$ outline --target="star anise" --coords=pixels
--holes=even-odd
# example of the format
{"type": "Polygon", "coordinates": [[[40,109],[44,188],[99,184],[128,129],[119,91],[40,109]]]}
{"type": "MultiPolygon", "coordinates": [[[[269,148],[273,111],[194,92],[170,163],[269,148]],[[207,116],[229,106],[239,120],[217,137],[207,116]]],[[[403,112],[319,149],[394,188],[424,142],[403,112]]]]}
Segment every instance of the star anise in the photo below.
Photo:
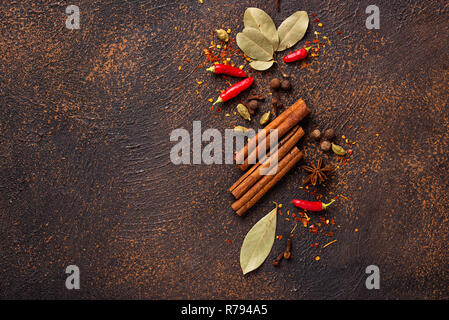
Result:
{"type": "Polygon", "coordinates": [[[332,166],[324,166],[322,159],[319,159],[316,166],[313,165],[309,166],[305,165],[301,167],[310,174],[304,179],[304,185],[311,184],[314,186],[318,183],[319,184],[323,183],[328,177],[326,176],[326,172],[330,173],[336,169],[332,166]]]}

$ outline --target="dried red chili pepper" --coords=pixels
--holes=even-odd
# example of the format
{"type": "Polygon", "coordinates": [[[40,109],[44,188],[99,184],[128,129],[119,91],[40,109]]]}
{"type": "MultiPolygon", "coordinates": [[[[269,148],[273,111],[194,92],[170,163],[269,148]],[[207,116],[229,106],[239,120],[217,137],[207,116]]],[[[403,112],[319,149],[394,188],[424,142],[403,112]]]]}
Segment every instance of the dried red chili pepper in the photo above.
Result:
{"type": "Polygon", "coordinates": [[[235,84],[229,88],[219,96],[219,98],[215,101],[213,105],[227,101],[235,97],[243,91],[250,87],[254,80],[254,78],[253,77],[249,77],[235,84]]]}
{"type": "Polygon", "coordinates": [[[303,48],[296,51],[290,54],[289,54],[283,58],[283,61],[287,63],[305,59],[306,58],[311,47],[306,47],[308,48],[303,48]]]}
{"type": "Polygon", "coordinates": [[[240,77],[244,78],[248,75],[242,70],[238,68],[228,65],[220,64],[216,64],[211,67],[205,70],[210,71],[216,74],[222,74],[231,76],[236,77],[240,77]]]}
{"type": "Polygon", "coordinates": [[[329,206],[336,200],[334,199],[330,202],[327,204],[318,201],[316,202],[312,201],[308,201],[296,199],[295,199],[291,201],[294,205],[305,210],[312,211],[320,211],[324,210],[329,206]]]}

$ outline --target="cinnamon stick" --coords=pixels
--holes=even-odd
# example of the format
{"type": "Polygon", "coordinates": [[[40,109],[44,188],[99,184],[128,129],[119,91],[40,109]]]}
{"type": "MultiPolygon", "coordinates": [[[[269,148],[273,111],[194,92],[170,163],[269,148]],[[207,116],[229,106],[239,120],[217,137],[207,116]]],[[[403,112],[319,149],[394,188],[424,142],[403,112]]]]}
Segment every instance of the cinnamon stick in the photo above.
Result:
{"type": "Polygon", "coordinates": [[[232,207],[240,217],[253,206],[257,203],[257,201],[265,195],[296,163],[303,157],[303,153],[295,146],[279,163],[278,168],[274,168],[271,170],[277,170],[275,175],[266,175],[262,178],[245,194],[238,200],[232,204],[232,207]]]}
{"type": "MultiPolygon", "coordinates": [[[[278,139],[285,135],[288,131],[302,120],[306,116],[310,113],[310,110],[302,99],[299,99],[288,109],[284,112],[277,118],[273,122],[279,119],[282,119],[277,123],[275,124],[277,132],[277,137],[278,139]]],[[[257,145],[253,141],[252,146],[249,141],[247,146],[247,156],[242,164],[238,164],[237,167],[243,171],[247,169],[250,165],[250,159],[256,159],[257,155],[261,153],[264,148],[269,148],[271,141],[270,142],[271,130],[266,131],[266,135],[265,139],[262,138],[257,145]]],[[[253,139],[259,137],[257,135],[253,139]]],[[[267,130],[268,126],[264,129],[267,130]]],[[[238,153],[236,157],[240,155],[238,153]]],[[[244,149],[243,152],[244,155],[244,149]]]]}
{"type": "Polygon", "coordinates": [[[265,128],[254,137],[248,141],[248,143],[236,154],[235,159],[238,162],[242,162],[247,157],[249,152],[252,152],[256,145],[257,145],[257,141],[261,140],[261,137],[264,133],[265,137],[270,130],[274,129],[292,113],[298,106],[300,99],[298,101],[268,124],[265,128]]]}
{"type": "MultiPolygon", "coordinates": [[[[261,163],[263,163],[267,156],[268,158],[270,154],[268,153],[265,157],[253,166],[230,187],[229,190],[231,192],[239,185],[260,166],[261,163]]],[[[281,142],[279,144],[281,145],[291,138],[299,127],[299,125],[298,125],[289,132],[286,136],[282,138],[281,142]]],[[[278,159],[279,161],[282,159],[278,159]]]]}
{"type": "Polygon", "coordinates": [[[273,154],[263,159],[253,166],[249,171],[232,186],[230,190],[236,199],[238,199],[242,196],[263,176],[261,170],[267,170],[277,158],[277,162],[281,161],[287,153],[291,150],[304,134],[304,130],[298,126],[293,130],[285,137],[281,141],[277,149],[273,154]]]}

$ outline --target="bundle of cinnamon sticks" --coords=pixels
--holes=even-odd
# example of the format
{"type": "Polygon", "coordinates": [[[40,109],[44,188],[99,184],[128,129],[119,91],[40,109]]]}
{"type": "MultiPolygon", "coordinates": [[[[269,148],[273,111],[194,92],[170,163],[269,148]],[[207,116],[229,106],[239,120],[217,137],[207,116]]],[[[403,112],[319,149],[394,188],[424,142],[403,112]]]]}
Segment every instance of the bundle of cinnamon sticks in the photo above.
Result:
{"type": "Polygon", "coordinates": [[[271,147],[270,151],[256,163],[239,179],[238,179],[229,190],[237,200],[231,206],[240,217],[253,206],[303,157],[303,153],[295,146],[304,134],[303,130],[298,124],[301,120],[309,114],[310,110],[301,98],[289,108],[281,114],[254,137],[250,139],[243,149],[236,154],[235,159],[237,163],[237,167],[243,171],[250,166],[252,159],[256,159],[258,154],[265,154],[267,149],[271,147]],[[276,147],[273,148],[273,141],[280,139],[276,147]],[[277,139],[275,135],[277,132],[277,139]]]}

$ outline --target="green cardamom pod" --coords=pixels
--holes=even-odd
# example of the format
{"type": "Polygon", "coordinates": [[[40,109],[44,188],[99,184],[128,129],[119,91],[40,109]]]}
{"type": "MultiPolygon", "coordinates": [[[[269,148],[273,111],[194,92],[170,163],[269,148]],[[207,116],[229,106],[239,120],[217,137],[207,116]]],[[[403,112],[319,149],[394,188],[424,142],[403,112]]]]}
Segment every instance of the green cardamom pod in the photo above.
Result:
{"type": "Polygon", "coordinates": [[[245,127],[241,126],[237,126],[233,128],[234,132],[238,132],[243,133],[247,132],[249,130],[245,127]]]}
{"type": "Polygon", "coordinates": [[[251,120],[249,111],[246,106],[242,104],[238,104],[237,106],[237,110],[238,112],[242,117],[243,118],[249,121],[251,120]]]}
{"type": "Polygon", "coordinates": [[[260,124],[263,125],[265,125],[270,119],[271,112],[269,111],[265,113],[264,113],[261,118],[260,120],[260,124]]]}
{"type": "Polygon", "coordinates": [[[347,154],[346,150],[342,147],[333,143],[332,144],[332,151],[336,154],[340,156],[343,156],[347,154]]]}
{"type": "Polygon", "coordinates": [[[217,30],[216,31],[217,35],[220,40],[226,42],[229,40],[229,36],[227,32],[223,29],[219,29],[217,30]]]}

